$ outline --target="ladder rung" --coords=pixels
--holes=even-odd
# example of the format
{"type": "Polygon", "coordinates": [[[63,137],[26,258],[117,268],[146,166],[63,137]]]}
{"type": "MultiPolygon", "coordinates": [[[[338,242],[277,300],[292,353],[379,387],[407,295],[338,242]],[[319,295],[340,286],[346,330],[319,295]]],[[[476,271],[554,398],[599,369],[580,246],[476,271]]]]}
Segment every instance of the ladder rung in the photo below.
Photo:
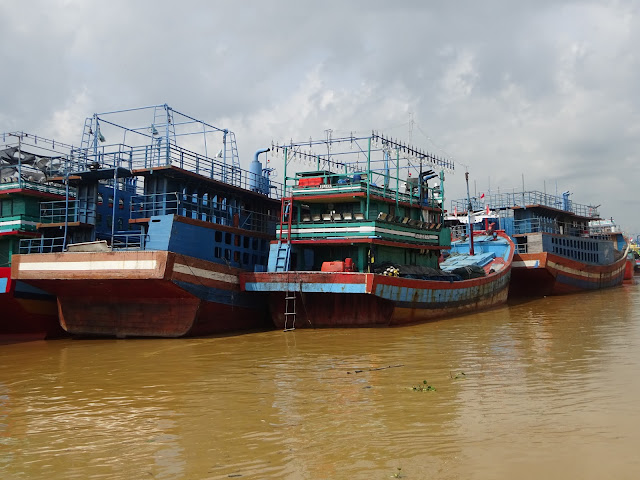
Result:
{"type": "Polygon", "coordinates": [[[294,312],[285,312],[284,315],[296,315],[296,313],[294,312]]]}

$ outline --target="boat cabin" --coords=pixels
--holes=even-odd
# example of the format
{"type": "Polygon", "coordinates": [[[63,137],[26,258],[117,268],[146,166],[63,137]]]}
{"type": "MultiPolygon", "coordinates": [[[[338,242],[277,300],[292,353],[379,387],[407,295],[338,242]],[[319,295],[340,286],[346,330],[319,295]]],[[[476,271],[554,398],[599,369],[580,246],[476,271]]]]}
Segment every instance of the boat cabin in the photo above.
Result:
{"type": "MultiPolygon", "coordinates": [[[[369,151],[368,168],[357,168],[340,157],[340,163],[325,157],[317,163],[340,168],[300,171],[289,178],[288,192],[282,203],[280,224],[277,229],[278,239],[271,249],[269,271],[293,270],[306,271],[343,271],[374,272],[389,263],[437,268],[441,251],[450,247],[450,231],[443,227],[444,172],[438,173],[431,169],[411,169],[412,165],[396,156],[395,162],[390,160],[399,148],[380,140],[381,168],[374,168],[373,147],[369,151]],[[282,260],[288,253],[290,261],[285,269],[282,260]]],[[[287,150],[291,145],[280,148],[287,150]]]]}

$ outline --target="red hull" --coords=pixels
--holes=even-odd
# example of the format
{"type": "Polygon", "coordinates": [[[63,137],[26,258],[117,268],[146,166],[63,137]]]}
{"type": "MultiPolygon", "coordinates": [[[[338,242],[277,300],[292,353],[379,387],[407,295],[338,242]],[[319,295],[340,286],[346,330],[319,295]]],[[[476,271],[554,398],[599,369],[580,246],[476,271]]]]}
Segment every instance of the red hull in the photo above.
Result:
{"type": "Polygon", "coordinates": [[[558,256],[550,253],[541,253],[537,254],[516,254],[514,258],[510,291],[510,295],[516,297],[560,295],[612,287],[621,285],[625,274],[625,268],[627,261],[624,255],[615,262],[609,265],[592,265],[558,256]]]}
{"type": "Polygon", "coordinates": [[[61,327],[58,320],[55,298],[38,295],[37,297],[16,295],[16,283],[11,278],[11,269],[3,266],[0,270],[0,278],[7,278],[6,291],[0,294],[0,342],[5,342],[35,340],[57,338],[67,335],[61,327]]]}
{"type": "MultiPolygon", "coordinates": [[[[502,305],[507,301],[510,270],[508,266],[503,271],[481,278],[454,282],[407,279],[374,274],[352,273],[301,272],[249,273],[241,275],[242,287],[253,292],[269,289],[269,305],[272,320],[276,328],[366,327],[407,325],[484,310],[502,305]],[[286,288],[296,288],[296,292],[289,291],[289,295],[295,296],[295,326],[290,315],[284,315],[287,311],[286,288]]],[[[294,303],[290,300],[288,312],[294,303]]]]}
{"type": "Polygon", "coordinates": [[[269,296],[269,307],[273,324],[278,329],[293,328],[365,327],[390,326],[394,308],[393,302],[367,294],[352,294],[296,293],[296,314],[295,325],[290,318],[285,323],[285,298],[284,293],[272,292],[269,296]]]}
{"type": "Polygon", "coordinates": [[[21,299],[17,298],[11,293],[0,294],[0,309],[2,316],[0,323],[0,342],[13,341],[39,340],[63,337],[66,333],[59,324],[55,300],[21,299]]]}
{"type": "Polygon", "coordinates": [[[76,335],[128,337],[174,337],[197,336],[261,328],[267,326],[266,301],[260,309],[261,296],[255,297],[254,304],[232,305],[208,299],[205,295],[239,297],[240,293],[235,269],[163,251],[151,252],[127,252],[20,255],[14,257],[14,274],[30,284],[54,293],[58,299],[58,313],[62,327],[68,332],[76,335]],[[102,268],[118,261],[124,267],[111,269],[102,268]],[[57,264],[57,271],[48,271],[47,266],[57,264]],[[205,294],[200,296],[193,292],[199,289],[205,294]]]}
{"type": "Polygon", "coordinates": [[[635,278],[634,275],[635,261],[632,257],[631,259],[628,258],[625,265],[624,282],[622,283],[627,284],[632,284],[630,285],[636,284],[635,278]]]}
{"type": "Polygon", "coordinates": [[[246,273],[240,275],[241,289],[254,293],[268,293],[271,318],[276,328],[309,327],[357,327],[396,326],[412,324],[484,310],[502,305],[507,301],[514,248],[513,242],[502,232],[497,233],[508,241],[507,259],[499,255],[483,266],[486,276],[464,280],[406,278],[370,273],[350,272],[302,271],[246,273]]]}

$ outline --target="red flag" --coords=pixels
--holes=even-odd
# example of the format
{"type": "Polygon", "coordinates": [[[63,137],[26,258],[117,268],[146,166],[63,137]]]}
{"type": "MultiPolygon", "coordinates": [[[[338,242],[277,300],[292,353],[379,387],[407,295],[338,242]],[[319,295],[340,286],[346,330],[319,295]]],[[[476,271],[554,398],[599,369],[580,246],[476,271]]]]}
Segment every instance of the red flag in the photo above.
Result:
{"type": "Polygon", "coordinates": [[[483,192],[480,197],[480,199],[482,199],[486,196],[485,195],[483,192]]]}

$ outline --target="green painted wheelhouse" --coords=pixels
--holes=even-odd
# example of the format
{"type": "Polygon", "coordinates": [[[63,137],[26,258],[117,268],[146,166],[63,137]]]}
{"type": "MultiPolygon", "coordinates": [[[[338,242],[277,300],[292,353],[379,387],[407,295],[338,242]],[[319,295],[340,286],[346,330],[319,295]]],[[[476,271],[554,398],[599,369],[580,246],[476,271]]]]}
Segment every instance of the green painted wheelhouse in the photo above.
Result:
{"type": "Polygon", "coordinates": [[[286,207],[280,227],[281,238],[297,246],[292,250],[291,265],[293,270],[320,270],[324,262],[352,260],[356,271],[371,272],[378,258],[396,264],[437,267],[440,249],[450,246],[450,231],[442,226],[442,190],[424,184],[419,188],[406,187],[404,192],[369,184],[366,172],[347,174],[335,174],[328,171],[297,172],[291,191],[291,199],[293,206],[293,217],[289,228],[286,207]]]}
{"type": "Polygon", "coordinates": [[[437,268],[441,250],[450,248],[450,230],[443,227],[444,169],[453,169],[453,164],[373,132],[370,137],[331,139],[331,145],[349,143],[353,147],[339,153],[335,150],[329,155],[312,155],[290,146],[274,146],[276,155],[280,152],[284,156],[287,197],[283,198],[277,244],[271,248],[269,271],[319,271],[330,262],[346,263],[349,271],[374,272],[382,263],[437,268]],[[315,162],[317,169],[287,175],[286,171],[295,160],[315,162]],[[438,167],[442,170],[438,173],[429,167],[438,167]]]}
{"type": "Polygon", "coordinates": [[[270,244],[268,272],[248,272],[240,275],[241,290],[268,293],[270,314],[275,327],[287,330],[299,327],[348,327],[405,325],[497,306],[506,301],[514,246],[501,232],[483,236],[475,254],[469,241],[463,246],[460,241],[452,248],[450,229],[443,226],[444,172],[454,168],[453,163],[430,155],[410,146],[375,133],[368,137],[332,139],[329,131],[327,140],[272,147],[276,155],[284,154],[286,193],[282,203],[276,241],[270,244]],[[299,170],[292,176],[286,175],[287,167],[293,159],[317,167],[312,170],[299,170]],[[454,250],[445,261],[444,251],[454,250]],[[304,153],[322,149],[322,154],[304,153]]]}

